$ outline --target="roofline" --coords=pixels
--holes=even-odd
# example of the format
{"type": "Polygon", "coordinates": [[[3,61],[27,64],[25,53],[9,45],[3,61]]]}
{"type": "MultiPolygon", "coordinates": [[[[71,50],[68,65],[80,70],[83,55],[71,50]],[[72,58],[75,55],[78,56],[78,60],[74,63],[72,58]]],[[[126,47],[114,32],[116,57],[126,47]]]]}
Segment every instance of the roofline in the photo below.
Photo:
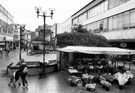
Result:
{"type": "Polygon", "coordinates": [[[90,2],[79,10],[70,17],[72,17],[82,10],[83,9],[87,7],[89,5],[95,1],[96,0],[93,0],[90,2]]]}
{"type": "MultiPolygon", "coordinates": [[[[14,19],[13,14],[12,16],[10,12],[9,14],[9,12],[4,6],[0,4],[0,5],[4,10],[5,11],[14,19]]],[[[11,20],[12,20],[12,19],[11,18],[11,20]]]]}

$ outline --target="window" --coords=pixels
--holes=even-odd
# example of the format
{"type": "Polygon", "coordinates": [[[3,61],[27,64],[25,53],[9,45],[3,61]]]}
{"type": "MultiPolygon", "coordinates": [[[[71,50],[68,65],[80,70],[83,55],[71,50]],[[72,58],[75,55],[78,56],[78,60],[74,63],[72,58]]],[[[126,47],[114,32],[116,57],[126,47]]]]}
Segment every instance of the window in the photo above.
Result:
{"type": "Polygon", "coordinates": [[[113,8],[114,6],[114,0],[109,0],[109,9],[113,8]]]}
{"type": "Polygon", "coordinates": [[[89,30],[89,25],[91,24],[85,25],[88,27],[86,28],[88,32],[89,30]]]}
{"type": "Polygon", "coordinates": [[[89,24],[89,30],[91,33],[92,29],[92,24],[89,24]]]}
{"type": "Polygon", "coordinates": [[[85,21],[87,18],[87,12],[86,12],[81,16],[83,17],[83,21],[85,21]]]}
{"type": "Polygon", "coordinates": [[[0,28],[0,34],[2,31],[1,26],[0,28]]]}
{"type": "Polygon", "coordinates": [[[105,12],[104,11],[104,2],[102,2],[101,5],[101,13],[105,12]]]}
{"type": "Polygon", "coordinates": [[[129,12],[125,12],[123,15],[123,29],[128,29],[129,27],[129,12]]]}
{"type": "Polygon", "coordinates": [[[84,25],[83,28],[86,29],[87,29],[87,25],[84,25]]]}
{"type": "Polygon", "coordinates": [[[92,10],[92,18],[95,14],[94,8],[93,7],[92,10]]]}
{"type": "Polygon", "coordinates": [[[79,16],[79,23],[87,19],[87,12],[83,13],[83,14],[79,16]]]}
{"type": "Polygon", "coordinates": [[[93,34],[94,30],[94,23],[92,23],[91,26],[91,31],[93,34]]]}
{"type": "Polygon", "coordinates": [[[108,0],[106,0],[104,4],[104,11],[108,10],[108,0]]]}
{"type": "Polygon", "coordinates": [[[88,10],[88,19],[91,18],[91,10],[92,9],[88,10]]]}
{"type": "Polygon", "coordinates": [[[92,16],[92,9],[90,9],[90,19],[92,16]]]}
{"type": "Polygon", "coordinates": [[[103,24],[103,31],[107,31],[108,24],[108,20],[106,19],[104,19],[103,24]]]}
{"type": "Polygon", "coordinates": [[[113,16],[112,21],[112,30],[116,30],[117,28],[117,24],[118,26],[117,21],[117,15],[115,16],[113,16]]]}
{"type": "Polygon", "coordinates": [[[100,31],[103,31],[103,21],[102,19],[99,23],[99,27],[100,31]]]}
{"type": "Polygon", "coordinates": [[[114,6],[112,7],[115,7],[119,5],[119,0],[114,0],[114,6]]]}
{"type": "Polygon", "coordinates": [[[111,29],[112,31],[112,17],[110,17],[109,20],[109,27],[108,25],[110,31],[111,29]]]}
{"type": "Polygon", "coordinates": [[[100,4],[96,7],[98,8],[97,13],[98,14],[102,13],[101,12],[100,8],[101,10],[101,5],[100,4]]]}
{"type": "Polygon", "coordinates": [[[97,33],[101,32],[100,27],[100,25],[101,21],[97,21],[99,22],[96,22],[96,31],[97,33]]]}
{"type": "Polygon", "coordinates": [[[99,14],[98,13],[98,7],[96,5],[95,10],[95,15],[99,14]]]}
{"type": "Polygon", "coordinates": [[[94,33],[97,33],[98,27],[98,22],[94,22],[94,33]]]}
{"type": "Polygon", "coordinates": [[[130,28],[135,28],[135,9],[133,10],[131,10],[130,13],[130,28]]]}
{"type": "Polygon", "coordinates": [[[95,33],[96,26],[96,22],[94,22],[93,25],[93,33],[95,33]]]}
{"type": "Polygon", "coordinates": [[[128,0],[124,0],[124,2],[130,1],[128,0]]]}
{"type": "Polygon", "coordinates": [[[76,24],[78,24],[78,17],[74,19],[73,20],[73,25],[76,24]]]}
{"type": "Polygon", "coordinates": [[[119,14],[118,17],[118,29],[122,29],[123,24],[123,20],[122,17],[123,19],[123,14],[119,14]]]}
{"type": "Polygon", "coordinates": [[[124,0],[119,0],[119,4],[123,4],[124,0]]]}
{"type": "Polygon", "coordinates": [[[3,30],[4,31],[2,32],[7,34],[7,29],[4,28],[3,30]]]}

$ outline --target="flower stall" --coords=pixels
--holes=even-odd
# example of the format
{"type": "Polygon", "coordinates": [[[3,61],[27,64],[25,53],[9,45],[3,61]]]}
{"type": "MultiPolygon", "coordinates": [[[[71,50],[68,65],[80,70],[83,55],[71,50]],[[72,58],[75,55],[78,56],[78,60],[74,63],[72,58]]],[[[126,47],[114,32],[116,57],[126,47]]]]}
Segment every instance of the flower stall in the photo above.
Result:
{"type": "Polygon", "coordinates": [[[130,65],[132,64],[129,64],[129,69],[126,69],[128,68],[118,66],[117,60],[114,58],[118,55],[130,55],[135,54],[135,50],[131,50],[119,48],[113,47],[94,47],[76,46],[69,46],[65,47],[56,49],[60,52],[60,58],[59,56],[60,64],[61,68],[67,67],[70,77],[68,80],[70,81],[71,85],[73,84],[77,86],[81,86],[86,87],[87,90],[90,91],[96,90],[97,86],[97,84],[101,85],[106,91],[109,91],[111,87],[115,81],[118,81],[119,88],[122,89],[125,84],[131,84],[131,83],[133,76],[132,72],[128,70],[130,70],[130,65]],[[66,53],[66,57],[63,56],[64,53],[66,53]],[[67,65],[63,67],[64,64],[67,65]],[[66,62],[64,63],[62,62],[66,62]],[[71,67],[73,68],[70,68],[71,67]]]}

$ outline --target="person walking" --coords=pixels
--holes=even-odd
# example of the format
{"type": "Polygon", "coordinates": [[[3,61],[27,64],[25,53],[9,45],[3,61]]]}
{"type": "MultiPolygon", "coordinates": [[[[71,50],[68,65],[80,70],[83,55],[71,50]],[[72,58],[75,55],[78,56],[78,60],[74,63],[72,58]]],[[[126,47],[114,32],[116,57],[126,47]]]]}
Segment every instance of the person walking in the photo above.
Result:
{"type": "Polygon", "coordinates": [[[23,88],[26,88],[28,86],[28,82],[27,82],[26,78],[28,71],[28,66],[27,68],[26,62],[22,62],[20,65],[19,71],[20,73],[20,78],[21,76],[23,88]]]}

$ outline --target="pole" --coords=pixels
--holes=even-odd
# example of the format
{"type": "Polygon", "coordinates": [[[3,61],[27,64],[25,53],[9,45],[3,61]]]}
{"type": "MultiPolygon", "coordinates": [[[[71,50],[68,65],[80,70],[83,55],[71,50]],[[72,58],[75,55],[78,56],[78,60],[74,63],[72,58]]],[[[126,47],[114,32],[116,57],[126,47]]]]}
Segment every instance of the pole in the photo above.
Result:
{"type": "Polygon", "coordinates": [[[20,41],[19,52],[19,60],[21,60],[21,33],[22,29],[20,25],[20,41]]]}
{"type": "Polygon", "coordinates": [[[28,41],[29,43],[28,36],[28,31],[27,33],[27,48],[26,46],[27,50],[27,55],[28,53],[28,41]]]}
{"type": "Polygon", "coordinates": [[[46,22],[45,18],[46,18],[45,14],[43,15],[44,21],[44,40],[42,41],[44,41],[43,45],[44,43],[43,50],[43,63],[45,63],[45,20],[46,22]]]}

